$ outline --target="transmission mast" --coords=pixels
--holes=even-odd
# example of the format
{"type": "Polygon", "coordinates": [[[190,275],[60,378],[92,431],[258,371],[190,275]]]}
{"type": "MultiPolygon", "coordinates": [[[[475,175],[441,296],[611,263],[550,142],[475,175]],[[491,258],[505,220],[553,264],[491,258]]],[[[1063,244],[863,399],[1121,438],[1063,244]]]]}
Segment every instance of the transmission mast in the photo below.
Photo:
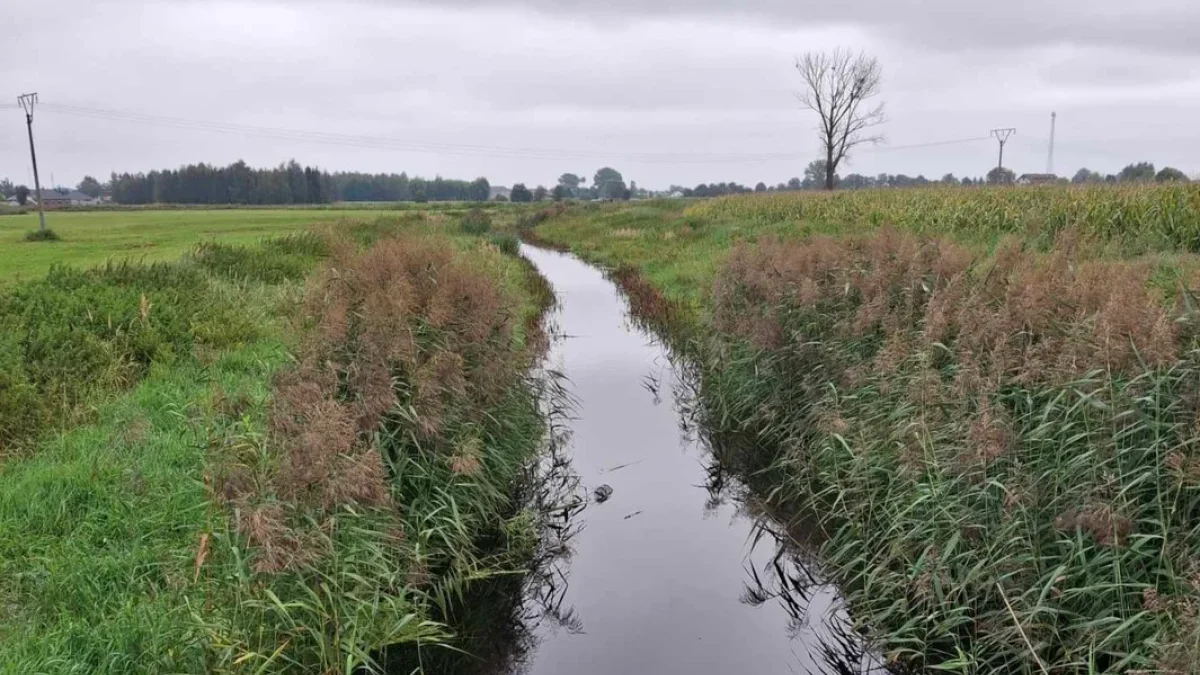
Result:
{"type": "Polygon", "coordinates": [[[1015,134],[1016,130],[1015,128],[1002,128],[991,130],[991,136],[997,139],[999,143],[999,156],[997,168],[999,169],[1003,169],[1003,153],[1005,144],[1011,135],[1015,134]]]}
{"type": "Polygon", "coordinates": [[[1056,112],[1051,112],[1051,123],[1049,141],[1049,145],[1047,165],[1047,174],[1054,174],[1054,150],[1055,140],[1056,118],[1056,112]]]}

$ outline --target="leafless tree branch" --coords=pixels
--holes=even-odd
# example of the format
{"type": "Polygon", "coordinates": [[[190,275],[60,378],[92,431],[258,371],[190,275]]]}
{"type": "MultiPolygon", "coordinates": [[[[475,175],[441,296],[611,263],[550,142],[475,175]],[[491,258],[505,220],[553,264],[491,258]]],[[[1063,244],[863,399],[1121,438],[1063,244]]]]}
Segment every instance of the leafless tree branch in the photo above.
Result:
{"type": "Polygon", "coordinates": [[[883,141],[883,135],[868,132],[886,121],[883,102],[870,108],[867,100],[879,95],[882,81],[882,69],[877,59],[861,53],[856,54],[847,49],[839,48],[831,52],[810,52],[797,59],[795,65],[806,86],[796,95],[804,107],[817,113],[821,120],[817,130],[825,151],[826,171],[825,189],[833,190],[836,168],[854,147],[864,144],[875,144],[883,141]]]}

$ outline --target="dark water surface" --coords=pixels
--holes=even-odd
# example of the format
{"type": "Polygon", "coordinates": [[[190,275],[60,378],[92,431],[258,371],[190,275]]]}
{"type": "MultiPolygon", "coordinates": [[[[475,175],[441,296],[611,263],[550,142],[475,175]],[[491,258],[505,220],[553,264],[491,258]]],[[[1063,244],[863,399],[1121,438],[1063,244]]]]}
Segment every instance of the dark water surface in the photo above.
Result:
{"type": "Polygon", "coordinates": [[[757,517],[740,484],[725,478],[704,445],[685,432],[680,410],[686,409],[685,390],[665,348],[630,322],[623,298],[601,272],[567,255],[524,246],[522,252],[553,285],[561,303],[552,325],[562,336],[553,346],[547,367],[561,371],[574,401],[565,451],[590,503],[571,514],[570,554],[557,560],[536,591],[540,604],[554,607],[526,617],[532,641],[520,670],[534,675],[608,675],[670,673],[709,675],[740,673],[841,673],[882,672],[862,651],[839,605],[836,590],[815,577],[812,568],[781,547],[769,522],[757,517]],[[601,485],[611,486],[611,496],[600,504],[590,494],[601,485]]]}

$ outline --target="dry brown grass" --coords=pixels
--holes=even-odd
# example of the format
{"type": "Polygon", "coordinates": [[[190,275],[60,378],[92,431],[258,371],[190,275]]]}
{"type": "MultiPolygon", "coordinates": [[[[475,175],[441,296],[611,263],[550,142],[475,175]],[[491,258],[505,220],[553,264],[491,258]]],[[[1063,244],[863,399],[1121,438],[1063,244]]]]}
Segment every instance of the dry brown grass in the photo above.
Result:
{"type": "Polygon", "coordinates": [[[847,340],[878,336],[881,343],[870,364],[877,373],[891,371],[916,351],[929,351],[940,345],[951,350],[960,368],[955,396],[980,394],[1000,380],[1045,383],[1060,382],[1094,369],[1123,373],[1133,372],[1143,363],[1153,366],[1170,364],[1178,357],[1178,326],[1171,311],[1147,284],[1153,269],[1142,263],[1078,259],[1072,237],[1063,235],[1050,256],[1027,251],[1014,241],[1004,244],[992,258],[982,258],[955,244],[884,228],[871,235],[847,238],[813,237],[801,242],[766,241],[760,245],[735,247],[713,290],[717,329],[746,337],[763,349],[776,349],[788,341],[802,342],[814,336],[789,334],[787,315],[799,311],[819,312],[829,318],[828,332],[847,340]]]}
{"type": "MultiPolygon", "coordinates": [[[[341,506],[368,507],[399,514],[376,432],[389,414],[403,407],[411,433],[433,452],[442,452],[455,473],[470,474],[481,470],[481,446],[468,444],[458,447],[441,435],[449,420],[478,415],[507,390],[523,370],[522,360],[512,358],[513,329],[520,317],[514,299],[500,290],[487,269],[445,240],[411,234],[382,240],[363,252],[347,240],[332,240],[325,268],[309,280],[303,306],[305,328],[296,366],[276,378],[269,420],[269,449],[277,458],[264,476],[246,461],[226,460],[213,475],[214,495],[237,510],[236,527],[258,551],[257,570],[271,572],[287,569],[313,556],[303,522],[314,522],[341,506]]],[[[238,405],[218,394],[213,403],[215,411],[238,405]]]]}

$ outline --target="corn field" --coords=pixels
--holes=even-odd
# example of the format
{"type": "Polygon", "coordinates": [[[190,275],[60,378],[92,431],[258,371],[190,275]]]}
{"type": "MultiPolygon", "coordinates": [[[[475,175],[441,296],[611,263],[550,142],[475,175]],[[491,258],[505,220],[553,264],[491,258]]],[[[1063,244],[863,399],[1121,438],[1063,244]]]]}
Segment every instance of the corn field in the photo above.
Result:
{"type": "Polygon", "coordinates": [[[1076,187],[1047,186],[1021,187],[890,189],[832,192],[793,192],[764,195],[740,195],[702,202],[689,208],[686,215],[702,219],[746,219],[764,222],[797,221],[855,224],[890,225],[919,233],[964,235],[975,238],[1015,233],[1032,237],[1042,235],[1052,242],[1054,234],[1068,227],[1077,229],[1082,235],[1110,241],[1135,242],[1149,249],[1200,251],[1200,185],[1174,183],[1076,187]]]}

